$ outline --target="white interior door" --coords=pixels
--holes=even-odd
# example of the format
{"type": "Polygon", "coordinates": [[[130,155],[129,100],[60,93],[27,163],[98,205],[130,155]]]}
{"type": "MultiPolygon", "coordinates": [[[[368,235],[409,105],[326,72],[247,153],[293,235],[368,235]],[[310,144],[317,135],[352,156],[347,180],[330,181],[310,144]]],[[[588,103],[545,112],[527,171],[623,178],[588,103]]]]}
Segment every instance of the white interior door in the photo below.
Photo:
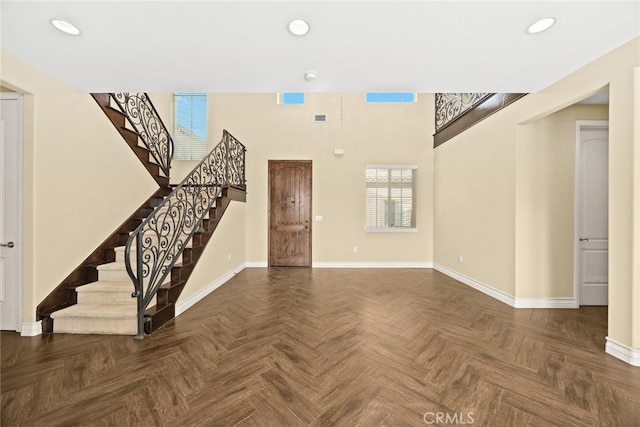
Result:
{"type": "Polygon", "coordinates": [[[577,211],[578,251],[578,281],[579,301],[580,305],[608,305],[608,122],[583,122],[579,124],[577,173],[578,181],[578,207],[577,211]]]}
{"type": "Polygon", "coordinates": [[[20,293],[21,289],[19,249],[20,237],[19,227],[20,215],[20,188],[21,160],[20,151],[21,147],[22,105],[20,94],[0,93],[0,104],[0,248],[0,329],[20,331],[20,293]]]}

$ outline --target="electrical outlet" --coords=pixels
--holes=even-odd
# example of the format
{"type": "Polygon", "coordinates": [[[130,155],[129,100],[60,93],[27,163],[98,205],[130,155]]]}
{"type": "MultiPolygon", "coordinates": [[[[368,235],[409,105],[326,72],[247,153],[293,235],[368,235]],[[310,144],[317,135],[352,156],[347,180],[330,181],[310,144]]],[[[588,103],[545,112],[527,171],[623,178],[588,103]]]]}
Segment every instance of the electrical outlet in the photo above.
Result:
{"type": "Polygon", "coordinates": [[[232,254],[228,253],[228,258],[229,262],[231,259],[231,255],[232,254]]]}
{"type": "Polygon", "coordinates": [[[459,262],[462,263],[463,263],[463,257],[460,253],[459,258],[459,262]]]}
{"type": "Polygon", "coordinates": [[[358,252],[358,248],[359,247],[355,246],[353,248],[353,253],[357,253],[358,252]]]}

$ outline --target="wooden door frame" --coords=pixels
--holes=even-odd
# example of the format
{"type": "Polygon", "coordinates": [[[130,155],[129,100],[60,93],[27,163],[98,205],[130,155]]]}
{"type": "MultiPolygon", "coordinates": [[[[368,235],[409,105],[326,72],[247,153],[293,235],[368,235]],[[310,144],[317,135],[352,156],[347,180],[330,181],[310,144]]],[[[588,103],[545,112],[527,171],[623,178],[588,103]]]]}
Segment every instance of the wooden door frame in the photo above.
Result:
{"type": "MultiPolygon", "coordinates": [[[[604,128],[605,127],[609,130],[609,120],[576,120],[575,124],[574,179],[574,304],[575,308],[580,308],[580,248],[580,236],[582,223],[581,208],[580,210],[582,199],[580,192],[582,183],[581,180],[581,134],[583,130],[604,128]]],[[[607,171],[610,177],[610,166],[607,171]]]]}
{"type": "Polygon", "coordinates": [[[310,209],[309,232],[309,266],[304,268],[311,268],[313,264],[313,251],[312,253],[313,232],[313,160],[292,160],[290,159],[286,160],[268,159],[267,182],[268,189],[267,196],[267,217],[268,237],[267,242],[268,262],[267,267],[272,268],[271,239],[271,165],[274,163],[309,163],[311,175],[309,179],[309,184],[311,188],[310,194],[309,211],[310,209]]]}

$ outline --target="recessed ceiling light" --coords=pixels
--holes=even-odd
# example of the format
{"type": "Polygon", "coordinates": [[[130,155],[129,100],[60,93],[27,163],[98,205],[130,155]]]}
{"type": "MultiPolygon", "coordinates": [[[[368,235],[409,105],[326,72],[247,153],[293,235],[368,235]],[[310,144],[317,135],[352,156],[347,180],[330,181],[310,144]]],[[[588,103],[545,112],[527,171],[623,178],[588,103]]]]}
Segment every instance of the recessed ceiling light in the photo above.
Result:
{"type": "Polygon", "coordinates": [[[310,30],[310,26],[308,22],[303,19],[293,19],[288,25],[288,30],[292,35],[297,36],[303,36],[307,34],[310,30]]]}
{"type": "Polygon", "coordinates": [[[547,30],[555,24],[557,20],[555,17],[546,17],[536,21],[527,27],[525,31],[526,34],[535,34],[540,33],[547,30]]]}
{"type": "Polygon", "coordinates": [[[51,25],[55,27],[58,30],[66,34],[76,36],[80,35],[81,33],[80,29],[74,25],[64,20],[58,19],[51,19],[50,21],[51,25]]]}

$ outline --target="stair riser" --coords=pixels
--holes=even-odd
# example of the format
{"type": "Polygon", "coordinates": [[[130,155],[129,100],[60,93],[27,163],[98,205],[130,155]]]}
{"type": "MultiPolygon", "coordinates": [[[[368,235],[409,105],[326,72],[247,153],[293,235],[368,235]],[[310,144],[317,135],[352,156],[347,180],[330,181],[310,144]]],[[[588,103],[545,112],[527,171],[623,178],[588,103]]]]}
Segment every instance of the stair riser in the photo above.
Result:
{"type": "Polygon", "coordinates": [[[100,319],[98,318],[65,318],[55,319],[54,324],[54,333],[94,334],[132,335],[137,335],[137,321],[134,316],[133,318],[100,319]]]}
{"type": "Polygon", "coordinates": [[[149,321],[145,322],[144,329],[145,329],[145,333],[150,334],[169,321],[175,318],[175,305],[173,303],[169,305],[162,308],[158,311],[151,315],[149,321]]]}
{"type": "MultiPolygon", "coordinates": [[[[123,264],[123,269],[124,267],[124,260],[125,262],[124,250],[120,250],[116,249],[116,255],[115,262],[118,262],[123,264]]],[[[131,264],[133,267],[136,263],[136,252],[132,251],[131,254],[131,264]]],[[[178,263],[182,261],[182,254],[178,259],[178,263]]],[[[190,244],[189,247],[191,246],[190,244]]]]}
{"type": "MultiPolygon", "coordinates": [[[[131,282],[131,279],[127,273],[123,263],[121,269],[104,269],[98,271],[98,280],[105,282],[119,282],[126,281],[131,282]]],[[[170,273],[165,280],[165,282],[170,282],[170,273]]]]}
{"type": "Polygon", "coordinates": [[[136,304],[136,299],[131,297],[133,290],[133,283],[131,292],[79,292],[77,298],[78,305],[79,304],[136,304]]]}
{"type": "Polygon", "coordinates": [[[162,305],[166,305],[177,300],[181,293],[184,287],[184,283],[183,285],[179,286],[172,287],[168,289],[160,288],[157,297],[157,303],[162,306],[162,305]]]}
{"type": "Polygon", "coordinates": [[[123,270],[100,270],[98,273],[98,279],[101,281],[122,281],[131,280],[123,266],[123,270]]]}

